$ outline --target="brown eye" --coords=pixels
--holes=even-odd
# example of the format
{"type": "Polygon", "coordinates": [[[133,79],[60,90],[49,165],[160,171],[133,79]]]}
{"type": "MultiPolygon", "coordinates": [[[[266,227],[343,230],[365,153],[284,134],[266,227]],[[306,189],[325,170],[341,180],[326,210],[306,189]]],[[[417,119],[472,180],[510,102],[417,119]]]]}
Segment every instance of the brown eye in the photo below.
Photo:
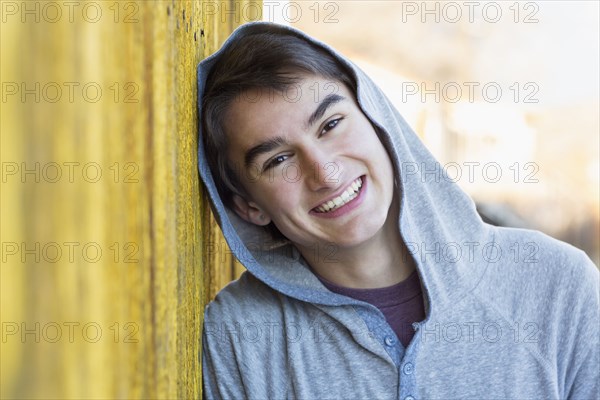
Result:
{"type": "Polygon", "coordinates": [[[284,162],[289,156],[287,155],[278,155],[269,161],[265,167],[265,170],[275,167],[280,164],[284,162]]]}
{"type": "Polygon", "coordinates": [[[335,128],[342,119],[343,118],[340,118],[329,121],[326,125],[325,125],[321,133],[321,135],[322,135],[335,128]]]}

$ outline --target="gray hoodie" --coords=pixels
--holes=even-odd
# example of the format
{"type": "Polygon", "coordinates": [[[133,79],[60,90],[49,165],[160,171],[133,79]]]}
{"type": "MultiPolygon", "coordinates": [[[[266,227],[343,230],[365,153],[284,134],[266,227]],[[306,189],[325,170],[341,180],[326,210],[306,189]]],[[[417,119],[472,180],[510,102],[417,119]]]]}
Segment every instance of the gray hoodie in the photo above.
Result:
{"type": "MultiPolygon", "coordinates": [[[[285,32],[293,32],[331,53],[353,72],[358,83],[358,103],[365,115],[384,133],[383,142],[391,155],[399,188],[400,208],[399,229],[415,261],[422,285],[426,309],[426,320],[414,324],[415,335],[408,348],[404,348],[380,311],[371,305],[327,290],[292,245],[277,246],[262,228],[245,222],[222,204],[205,156],[200,130],[199,170],[218,221],[233,252],[247,269],[240,279],[227,285],[205,309],[202,356],[205,398],[262,399],[599,399],[599,277],[597,268],[581,250],[536,231],[491,226],[481,221],[471,198],[454,183],[378,87],[359,68],[326,45],[290,27],[280,27],[285,32]]],[[[206,78],[220,51],[198,65],[198,96],[201,103],[206,78]]],[[[228,38],[223,47],[252,31],[261,29],[269,23],[261,22],[243,25],[228,38]]]]}

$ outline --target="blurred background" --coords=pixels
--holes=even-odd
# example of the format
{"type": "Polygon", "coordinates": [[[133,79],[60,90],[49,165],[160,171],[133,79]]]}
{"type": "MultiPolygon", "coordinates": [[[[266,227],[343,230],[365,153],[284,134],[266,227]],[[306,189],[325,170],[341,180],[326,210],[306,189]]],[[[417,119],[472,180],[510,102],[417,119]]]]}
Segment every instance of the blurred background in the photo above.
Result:
{"type": "Polygon", "coordinates": [[[0,1],[0,169],[0,323],[0,399],[197,398],[201,396],[200,340],[203,309],[217,291],[244,271],[224,242],[198,178],[196,64],[217,50],[236,25],[262,19],[296,26],[344,53],[376,80],[454,180],[476,199],[481,214],[492,223],[538,229],[583,249],[599,265],[599,21],[598,2],[485,2],[176,0],[55,1],[0,1]]]}

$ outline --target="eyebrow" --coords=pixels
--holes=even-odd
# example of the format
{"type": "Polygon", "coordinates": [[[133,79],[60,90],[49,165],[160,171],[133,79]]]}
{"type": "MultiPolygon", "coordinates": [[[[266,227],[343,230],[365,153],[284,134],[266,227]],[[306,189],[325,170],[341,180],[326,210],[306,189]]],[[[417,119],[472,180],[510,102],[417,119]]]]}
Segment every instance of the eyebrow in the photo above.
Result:
{"type": "Polygon", "coordinates": [[[318,120],[323,116],[329,107],[333,105],[342,101],[346,100],[346,98],[337,94],[328,94],[318,106],[316,110],[310,116],[305,125],[305,129],[309,128],[318,120]]]}
{"type": "Polygon", "coordinates": [[[245,153],[245,165],[247,169],[251,165],[258,156],[262,154],[267,153],[280,146],[288,143],[282,136],[277,136],[261,143],[253,147],[245,153]]]}
{"type": "MultiPolygon", "coordinates": [[[[246,168],[248,168],[255,160],[259,155],[271,152],[274,149],[282,145],[286,145],[288,143],[282,136],[278,136],[260,143],[247,151],[244,158],[246,168]]],[[[328,94],[309,117],[305,125],[305,129],[309,129],[313,124],[323,116],[329,107],[346,99],[345,97],[335,94],[328,94]]]]}

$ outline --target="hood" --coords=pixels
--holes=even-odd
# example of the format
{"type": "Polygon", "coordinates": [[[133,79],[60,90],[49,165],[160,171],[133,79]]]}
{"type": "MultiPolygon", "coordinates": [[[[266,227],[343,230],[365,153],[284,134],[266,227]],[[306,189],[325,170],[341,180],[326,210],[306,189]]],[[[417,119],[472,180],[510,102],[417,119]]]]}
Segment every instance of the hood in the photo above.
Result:
{"type": "MultiPolygon", "coordinates": [[[[357,101],[364,114],[380,129],[382,142],[388,150],[394,166],[400,204],[399,228],[406,245],[413,255],[424,291],[427,307],[432,312],[436,304],[430,304],[430,299],[434,298],[441,303],[453,302],[473,288],[484,273],[488,264],[482,251],[486,244],[492,243],[494,228],[481,220],[470,197],[445,175],[444,170],[384,94],[361,69],[327,45],[294,28],[277,24],[281,32],[298,36],[330,53],[352,72],[357,82],[357,101]]],[[[209,196],[213,211],[228,243],[234,254],[251,274],[275,290],[296,299],[324,305],[357,304],[354,300],[328,291],[310,269],[292,244],[278,246],[263,228],[244,221],[224,205],[218,193],[203,147],[202,128],[200,123],[198,158],[200,175],[209,196]]],[[[224,49],[237,39],[273,24],[268,22],[252,22],[237,28],[226,41],[220,50],[200,63],[198,67],[198,102],[200,109],[207,75],[224,49]]]]}

